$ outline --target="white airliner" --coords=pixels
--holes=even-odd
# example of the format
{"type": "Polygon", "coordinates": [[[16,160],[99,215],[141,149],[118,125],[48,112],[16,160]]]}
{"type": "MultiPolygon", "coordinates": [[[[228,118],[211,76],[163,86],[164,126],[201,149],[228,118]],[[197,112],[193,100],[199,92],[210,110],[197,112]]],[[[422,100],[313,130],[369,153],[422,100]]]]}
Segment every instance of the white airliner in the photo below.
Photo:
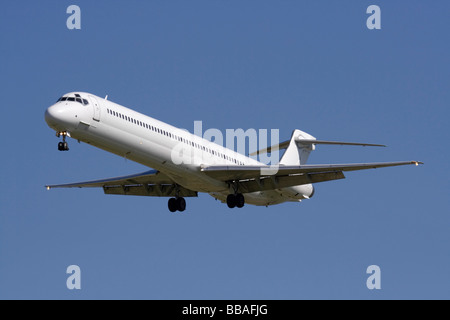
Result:
{"type": "Polygon", "coordinates": [[[277,170],[254,159],[152,118],[92,94],[81,92],[72,92],[65,95],[45,111],[45,119],[47,123],[63,141],[58,143],[58,150],[69,151],[66,136],[89,144],[152,168],[152,170],[138,174],[94,181],[57,185],[49,185],[45,188],[100,187],[107,194],[169,197],[168,206],[171,212],[186,210],[185,197],[196,197],[199,192],[207,193],[231,207],[243,207],[245,203],[260,206],[268,206],[290,201],[297,202],[313,197],[315,183],[346,178],[342,172],[403,165],[417,165],[422,163],[417,161],[347,164],[305,165],[310,153],[317,144],[372,146],[383,146],[374,144],[328,141],[322,141],[300,130],[294,130],[290,140],[254,153],[250,155],[277,150],[285,150],[279,162],[277,170]],[[173,150],[181,145],[193,151],[191,159],[180,164],[173,160],[173,150]]]}

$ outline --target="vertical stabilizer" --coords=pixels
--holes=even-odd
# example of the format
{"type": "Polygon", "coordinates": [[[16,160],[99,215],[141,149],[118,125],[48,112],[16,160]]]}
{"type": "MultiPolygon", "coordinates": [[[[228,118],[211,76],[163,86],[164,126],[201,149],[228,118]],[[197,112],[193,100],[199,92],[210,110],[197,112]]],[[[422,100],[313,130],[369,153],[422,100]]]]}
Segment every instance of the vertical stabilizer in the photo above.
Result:
{"type": "Polygon", "coordinates": [[[289,145],[280,160],[280,165],[305,165],[311,152],[311,151],[315,150],[315,145],[311,143],[301,144],[301,140],[316,140],[316,138],[311,135],[298,129],[293,131],[289,145]]]}

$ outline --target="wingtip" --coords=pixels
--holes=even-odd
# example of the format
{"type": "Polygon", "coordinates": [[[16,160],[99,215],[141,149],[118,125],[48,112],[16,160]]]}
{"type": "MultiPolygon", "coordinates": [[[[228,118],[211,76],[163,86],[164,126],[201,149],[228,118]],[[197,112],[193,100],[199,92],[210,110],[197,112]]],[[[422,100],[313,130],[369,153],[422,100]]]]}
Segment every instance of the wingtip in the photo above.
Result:
{"type": "Polygon", "coordinates": [[[387,145],[381,144],[366,144],[366,146],[377,147],[387,147],[387,145]]]}
{"type": "Polygon", "coordinates": [[[377,144],[369,144],[363,143],[365,144],[360,144],[361,146],[366,147],[387,147],[387,145],[377,144]]]}
{"type": "Polygon", "coordinates": [[[425,162],[417,161],[412,161],[411,164],[415,164],[417,166],[425,164],[423,163],[425,162]]]}

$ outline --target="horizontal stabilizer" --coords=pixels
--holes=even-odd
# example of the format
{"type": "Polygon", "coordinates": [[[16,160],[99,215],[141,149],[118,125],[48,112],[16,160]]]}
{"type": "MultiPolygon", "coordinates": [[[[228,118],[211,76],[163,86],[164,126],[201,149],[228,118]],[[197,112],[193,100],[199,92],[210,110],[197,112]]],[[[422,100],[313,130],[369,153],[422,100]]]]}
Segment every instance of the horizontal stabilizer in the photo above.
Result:
{"type": "MultiPolygon", "coordinates": [[[[300,145],[313,145],[317,144],[328,145],[337,145],[360,146],[383,147],[387,145],[378,144],[364,143],[350,142],[330,141],[321,140],[307,139],[296,139],[295,142],[300,145]]],[[[256,151],[250,154],[250,156],[253,156],[265,153],[270,153],[274,151],[283,150],[289,147],[291,141],[288,140],[276,145],[256,151]]]]}
{"type": "Polygon", "coordinates": [[[295,141],[300,144],[313,144],[332,145],[340,145],[359,146],[365,146],[382,147],[386,147],[386,145],[376,144],[363,143],[347,142],[332,141],[314,140],[300,139],[295,141]]]}

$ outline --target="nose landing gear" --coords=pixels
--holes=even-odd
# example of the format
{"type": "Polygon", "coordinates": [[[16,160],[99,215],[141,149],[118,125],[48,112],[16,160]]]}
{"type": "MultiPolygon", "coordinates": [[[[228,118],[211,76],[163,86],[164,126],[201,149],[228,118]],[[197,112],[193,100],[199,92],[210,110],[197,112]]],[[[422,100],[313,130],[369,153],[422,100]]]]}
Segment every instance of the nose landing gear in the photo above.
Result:
{"type": "Polygon", "coordinates": [[[66,136],[69,134],[66,132],[57,132],[57,137],[63,136],[63,141],[58,143],[58,150],[61,151],[69,151],[68,143],[66,141],[66,136]]]}

